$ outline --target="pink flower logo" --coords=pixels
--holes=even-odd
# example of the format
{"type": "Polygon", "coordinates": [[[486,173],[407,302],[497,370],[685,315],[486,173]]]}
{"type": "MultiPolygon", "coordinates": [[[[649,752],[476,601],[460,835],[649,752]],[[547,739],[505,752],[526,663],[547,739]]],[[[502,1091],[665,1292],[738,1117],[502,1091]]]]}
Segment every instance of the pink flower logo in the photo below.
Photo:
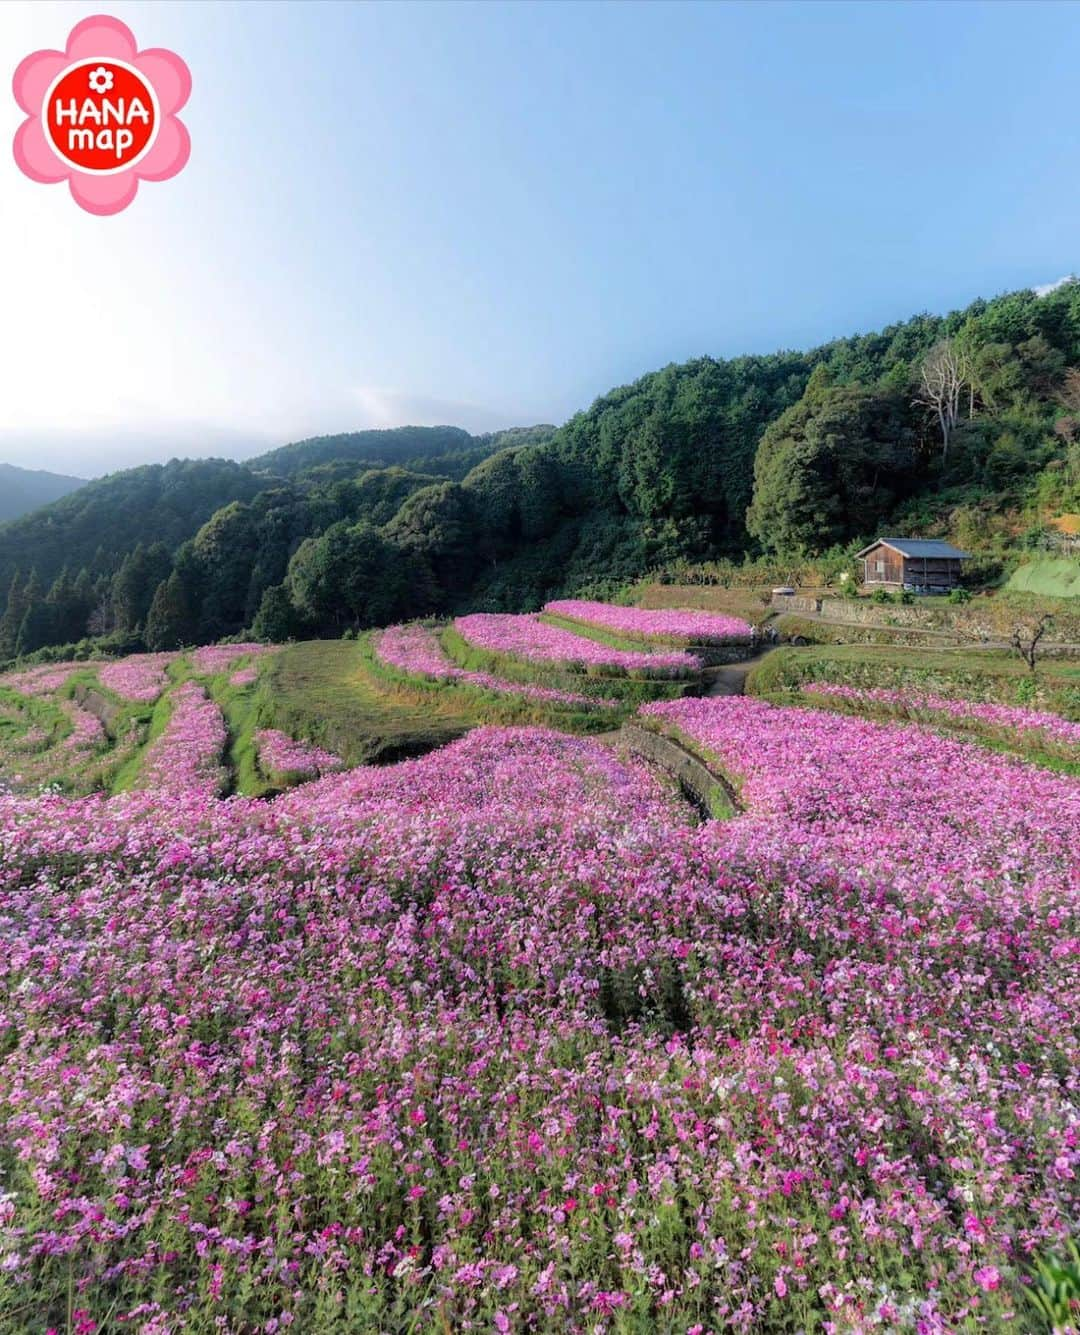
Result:
{"type": "Polygon", "coordinates": [[[173,52],[158,48],[138,52],[132,31],[116,18],[98,15],[83,20],[72,29],[64,51],[40,50],[26,57],[14,72],[13,96],[28,118],[17,130],[13,147],[17,165],[31,180],[50,184],[67,180],[73,198],[84,209],[98,215],[116,214],[133,202],[140,180],[161,181],[175,176],[186,164],[191,150],[188,132],[177,116],[191,93],[191,75],[185,62],[173,52]]]}

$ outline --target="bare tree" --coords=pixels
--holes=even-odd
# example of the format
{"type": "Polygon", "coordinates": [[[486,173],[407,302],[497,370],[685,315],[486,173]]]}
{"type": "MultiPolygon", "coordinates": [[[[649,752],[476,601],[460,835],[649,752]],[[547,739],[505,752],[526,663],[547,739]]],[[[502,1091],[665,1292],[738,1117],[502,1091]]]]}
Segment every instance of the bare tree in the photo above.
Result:
{"type": "Polygon", "coordinates": [[[107,596],[90,612],[87,625],[87,634],[95,637],[105,635],[114,630],[114,623],[111,600],[107,596]]]}
{"type": "Polygon", "coordinates": [[[1039,650],[1039,645],[1052,625],[1053,619],[1051,614],[1045,613],[1036,620],[1014,625],[1010,642],[1012,647],[1023,659],[1031,671],[1035,673],[1039,650]]]}
{"type": "Polygon", "coordinates": [[[1072,414],[1080,414],[1080,368],[1070,368],[1065,374],[1061,390],[1058,395],[1059,402],[1072,414]]]}
{"type": "MultiPolygon", "coordinates": [[[[916,402],[930,410],[936,417],[942,437],[942,460],[947,459],[951,435],[959,420],[961,398],[964,388],[972,386],[971,368],[967,354],[954,340],[946,339],[936,344],[927,354],[921,367],[920,388],[916,402]]],[[[974,400],[972,390],[971,405],[973,410],[974,400]]]]}

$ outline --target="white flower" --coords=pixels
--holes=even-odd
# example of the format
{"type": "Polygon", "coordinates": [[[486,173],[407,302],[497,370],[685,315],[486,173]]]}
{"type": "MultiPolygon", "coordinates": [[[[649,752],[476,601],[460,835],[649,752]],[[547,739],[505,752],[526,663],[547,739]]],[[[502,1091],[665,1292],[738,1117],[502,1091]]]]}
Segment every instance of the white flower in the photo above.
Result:
{"type": "Polygon", "coordinates": [[[91,91],[101,94],[107,93],[112,89],[114,81],[114,74],[102,65],[90,71],[89,78],[89,84],[91,91]]]}

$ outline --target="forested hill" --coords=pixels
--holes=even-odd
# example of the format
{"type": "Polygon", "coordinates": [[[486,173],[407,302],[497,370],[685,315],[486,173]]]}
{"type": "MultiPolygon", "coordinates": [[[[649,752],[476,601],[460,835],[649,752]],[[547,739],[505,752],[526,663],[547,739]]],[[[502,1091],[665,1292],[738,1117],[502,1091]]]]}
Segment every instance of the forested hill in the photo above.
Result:
{"type": "Polygon", "coordinates": [[[466,453],[475,446],[474,438],[461,428],[447,427],[404,427],[385,430],[371,430],[316,437],[280,447],[249,461],[247,465],[255,471],[290,477],[315,466],[341,462],[363,461],[372,466],[406,465],[418,460],[466,453]]]}
{"type": "Polygon", "coordinates": [[[32,510],[50,503],[85,485],[86,480],[37,470],[28,470],[0,462],[0,522],[13,519],[32,510]]]}
{"type": "Polygon", "coordinates": [[[555,593],[607,589],[661,563],[771,553],[794,555],[849,548],[885,526],[952,537],[977,553],[1001,549],[1056,515],[1080,509],[1080,283],[1070,282],[1042,296],[1020,291],[944,316],[921,315],[876,333],[841,339],[810,351],[675,364],[610,392],[558,429],[541,426],[476,438],[451,426],[316,437],[241,465],[202,460],[118,474],[0,530],[0,588],[8,591],[8,609],[0,620],[0,657],[89,634],[157,647],[209,639],[251,628],[270,637],[324,633],[461,607],[529,608],[555,593]]]}

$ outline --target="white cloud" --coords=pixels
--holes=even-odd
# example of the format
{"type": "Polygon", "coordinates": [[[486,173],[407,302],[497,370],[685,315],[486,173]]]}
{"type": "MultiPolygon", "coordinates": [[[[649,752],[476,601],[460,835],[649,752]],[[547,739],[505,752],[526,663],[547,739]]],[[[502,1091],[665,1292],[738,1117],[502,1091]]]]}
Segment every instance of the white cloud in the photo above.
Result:
{"type": "Polygon", "coordinates": [[[1047,284],[1034,286],[1032,289],[1037,297],[1041,298],[1064,286],[1077,281],[1076,275],[1066,275],[1053,282],[1047,284]]]}
{"type": "Polygon", "coordinates": [[[406,391],[368,385],[353,386],[349,393],[361,413],[359,427],[382,428],[409,425],[425,426],[444,425],[459,426],[474,433],[499,430],[511,425],[506,412],[471,403],[414,394],[406,391]]]}

